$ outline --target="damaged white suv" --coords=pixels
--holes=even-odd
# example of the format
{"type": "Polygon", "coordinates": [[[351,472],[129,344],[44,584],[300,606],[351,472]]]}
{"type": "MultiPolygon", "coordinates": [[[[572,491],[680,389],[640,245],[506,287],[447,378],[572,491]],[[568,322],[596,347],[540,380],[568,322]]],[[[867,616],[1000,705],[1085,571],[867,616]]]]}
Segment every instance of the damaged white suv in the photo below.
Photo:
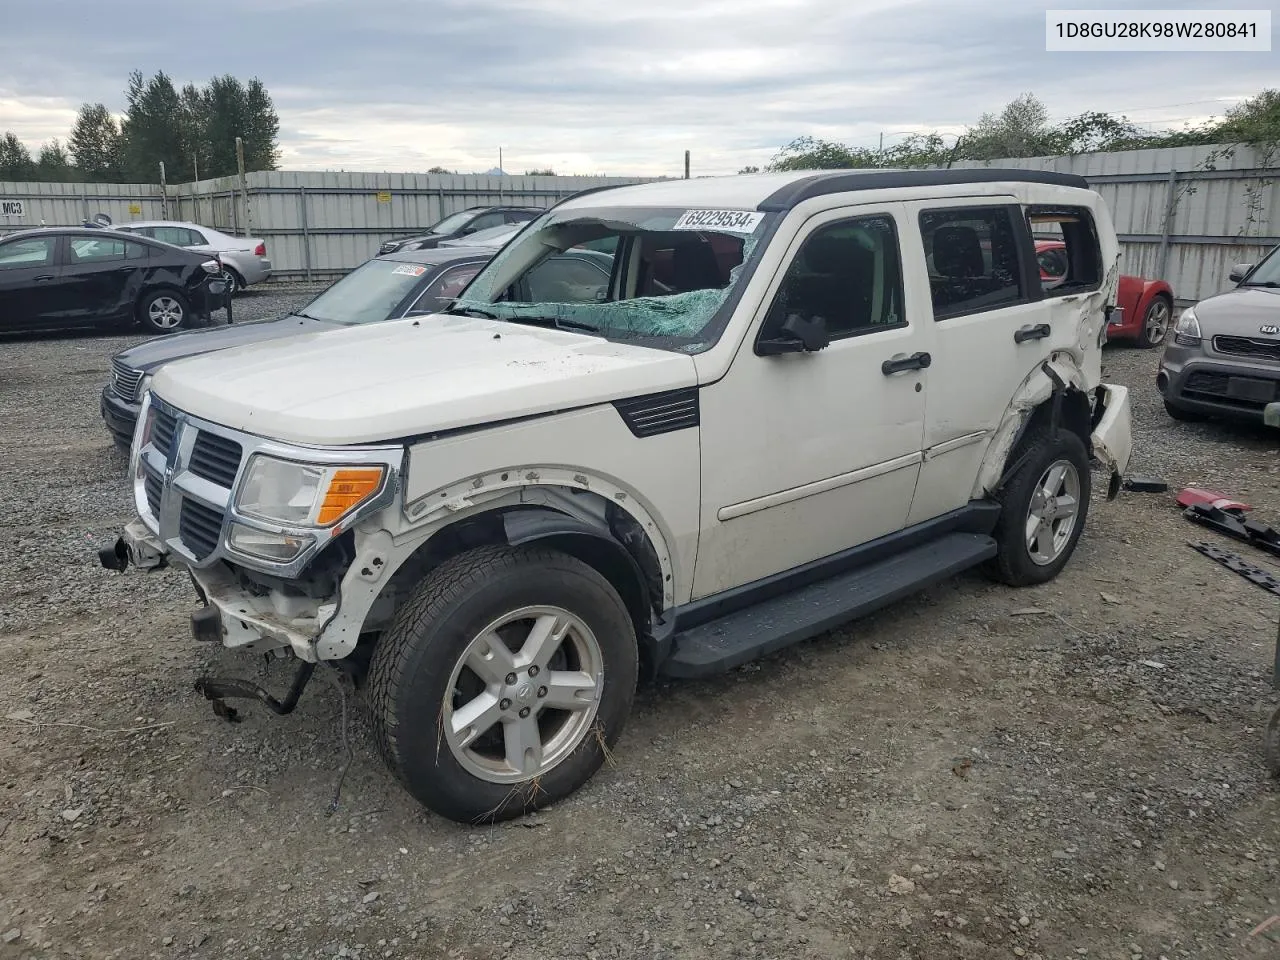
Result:
{"type": "Polygon", "coordinates": [[[622,730],[641,677],[709,675],[802,640],[978,564],[1012,586],[1049,581],[1071,557],[1087,516],[1092,465],[1105,467],[1114,496],[1131,447],[1128,391],[1100,382],[1100,358],[1117,282],[1118,246],[1104,202],[1078,176],[987,169],[777,174],[650,183],[578,194],[534,220],[477,275],[448,313],[234,349],[165,365],[146,397],[133,443],[131,473],[139,517],[100,558],[109,568],[186,566],[205,605],[191,620],[197,637],[299,663],[291,694],[283,704],[246,681],[202,680],[207,697],[256,696],[281,713],[291,709],[316,664],[342,667],[365,688],[378,744],[389,766],[422,804],[460,822],[506,818],[559,799],[589,780],[622,730]],[[1064,283],[1042,290],[1032,236],[1048,231],[1065,239],[1071,268],[1064,283]]]}

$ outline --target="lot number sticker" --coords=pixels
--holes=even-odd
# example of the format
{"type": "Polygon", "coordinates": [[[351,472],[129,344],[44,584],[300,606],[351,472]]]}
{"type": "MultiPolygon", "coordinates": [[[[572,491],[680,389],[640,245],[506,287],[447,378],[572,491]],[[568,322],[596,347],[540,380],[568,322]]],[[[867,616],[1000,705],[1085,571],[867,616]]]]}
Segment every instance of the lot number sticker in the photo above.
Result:
{"type": "Polygon", "coordinates": [[[406,264],[397,267],[392,271],[393,275],[404,275],[416,277],[423,275],[426,271],[426,267],[418,265],[406,264]]]}
{"type": "Polygon", "coordinates": [[[743,233],[753,233],[763,218],[764,213],[738,210],[688,210],[680,216],[672,228],[674,230],[701,230],[743,233]]]}
{"type": "Polygon", "coordinates": [[[0,216],[13,217],[25,217],[25,208],[24,201],[20,200],[4,200],[0,202],[0,216]]]}

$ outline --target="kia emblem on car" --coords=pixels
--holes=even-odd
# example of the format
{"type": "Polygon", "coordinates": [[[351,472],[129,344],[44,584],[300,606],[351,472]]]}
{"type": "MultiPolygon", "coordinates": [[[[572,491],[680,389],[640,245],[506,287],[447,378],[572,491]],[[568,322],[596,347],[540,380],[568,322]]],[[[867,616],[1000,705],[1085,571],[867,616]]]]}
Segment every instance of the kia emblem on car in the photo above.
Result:
{"type": "Polygon", "coordinates": [[[1280,325],[1270,324],[1265,324],[1260,327],[1260,333],[1267,335],[1275,335],[1280,334],[1280,325]]]}

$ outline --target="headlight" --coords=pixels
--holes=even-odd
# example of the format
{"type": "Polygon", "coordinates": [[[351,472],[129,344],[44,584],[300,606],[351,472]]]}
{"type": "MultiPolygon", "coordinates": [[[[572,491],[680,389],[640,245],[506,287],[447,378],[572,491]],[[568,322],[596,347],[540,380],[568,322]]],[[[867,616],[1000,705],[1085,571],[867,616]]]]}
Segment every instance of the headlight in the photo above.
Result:
{"type": "Polygon", "coordinates": [[[1193,307],[1188,307],[1181,312],[1174,329],[1174,339],[1177,344],[1185,346],[1197,346],[1202,338],[1201,330],[1193,307]]]}
{"type": "Polygon", "coordinates": [[[386,476],[386,466],[346,466],[296,463],[256,453],[252,458],[236,499],[236,508],[243,515],[292,527],[328,527],[340,521],[379,492],[386,476]]]}

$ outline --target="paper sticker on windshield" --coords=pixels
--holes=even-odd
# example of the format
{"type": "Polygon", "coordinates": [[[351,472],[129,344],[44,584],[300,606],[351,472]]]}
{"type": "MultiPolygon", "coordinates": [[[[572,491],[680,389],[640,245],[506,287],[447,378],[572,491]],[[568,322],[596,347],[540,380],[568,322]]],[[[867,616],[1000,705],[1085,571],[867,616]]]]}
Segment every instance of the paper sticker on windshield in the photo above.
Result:
{"type": "Polygon", "coordinates": [[[427,269],[425,266],[409,264],[404,264],[393,269],[392,273],[395,275],[406,275],[416,277],[423,275],[427,269]]]}
{"type": "Polygon", "coordinates": [[[688,210],[674,223],[673,230],[695,230],[718,231],[741,233],[753,233],[763,218],[764,213],[738,210],[688,210]]]}

